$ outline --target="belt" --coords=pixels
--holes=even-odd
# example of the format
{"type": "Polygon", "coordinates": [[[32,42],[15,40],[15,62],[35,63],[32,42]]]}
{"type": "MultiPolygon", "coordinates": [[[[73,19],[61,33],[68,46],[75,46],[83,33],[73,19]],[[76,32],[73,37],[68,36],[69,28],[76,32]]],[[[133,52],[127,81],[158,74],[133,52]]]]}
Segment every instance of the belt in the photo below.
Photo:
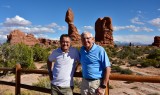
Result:
{"type": "Polygon", "coordinates": [[[97,79],[93,79],[83,78],[86,80],[90,81],[101,80],[103,78],[97,79]]]}

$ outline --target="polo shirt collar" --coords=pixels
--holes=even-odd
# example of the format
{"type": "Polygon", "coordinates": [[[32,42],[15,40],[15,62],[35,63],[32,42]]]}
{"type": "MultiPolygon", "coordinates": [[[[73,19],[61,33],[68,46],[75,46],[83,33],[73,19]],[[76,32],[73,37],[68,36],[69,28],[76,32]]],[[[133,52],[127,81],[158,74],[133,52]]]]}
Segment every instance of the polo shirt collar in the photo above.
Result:
{"type": "MultiPolygon", "coordinates": [[[[97,46],[94,42],[92,47],[88,52],[92,52],[97,46]]],[[[83,47],[85,51],[86,52],[87,52],[85,48],[84,45],[83,47]]]]}
{"type": "MultiPolygon", "coordinates": [[[[62,51],[61,47],[59,47],[58,50],[59,53],[65,53],[65,52],[62,51]]],[[[69,51],[67,52],[66,53],[68,53],[70,51],[71,47],[69,47],[69,51]]]]}
{"type": "Polygon", "coordinates": [[[93,45],[90,51],[90,52],[94,50],[96,48],[96,44],[94,42],[93,45]]]}

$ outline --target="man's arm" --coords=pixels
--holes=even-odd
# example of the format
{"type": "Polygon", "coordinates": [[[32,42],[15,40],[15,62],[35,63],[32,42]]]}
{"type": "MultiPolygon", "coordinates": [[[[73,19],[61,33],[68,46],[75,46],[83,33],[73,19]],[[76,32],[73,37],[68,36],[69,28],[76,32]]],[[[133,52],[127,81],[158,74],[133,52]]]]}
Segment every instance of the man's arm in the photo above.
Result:
{"type": "Polygon", "coordinates": [[[75,69],[76,72],[81,72],[82,70],[81,65],[78,61],[75,69]]]}
{"type": "Polygon", "coordinates": [[[111,67],[106,67],[105,70],[103,81],[103,84],[107,86],[107,82],[108,83],[111,70],[111,67]]]}
{"type": "Polygon", "coordinates": [[[107,83],[109,82],[109,75],[110,77],[111,68],[110,67],[106,67],[105,70],[104,76],[102,82],[97,90],[97,95],[104,95],[106,87],[107,87],[107,83]]]}
{"type": "Polygon", "coordinates": [[[47,64],[47,66],[49,74],[49,77],[51,81],[53,79],[52,70],[52,61],[51,63],[48,59],[47,64]]]}

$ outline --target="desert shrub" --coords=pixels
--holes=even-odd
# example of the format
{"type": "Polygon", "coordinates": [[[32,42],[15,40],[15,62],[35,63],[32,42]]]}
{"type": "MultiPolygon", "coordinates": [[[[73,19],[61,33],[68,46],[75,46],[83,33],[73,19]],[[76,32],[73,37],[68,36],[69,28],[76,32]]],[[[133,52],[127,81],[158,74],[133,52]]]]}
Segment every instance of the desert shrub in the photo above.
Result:
{"type": "Polygon", "coordinates": [[[129,55],[130,51],[130,47],[126,46],[124,48],[123,46],[123,50],[122,48],[119,52],[118,50],[117,56],[118,58],[123,59],[127,58],[129,55]]]}
{"type": "Polygon", "coordinates": [[[131,70],[127,69],[122,69],[121,72],[121,74],[132,74],[133,72],[131,70]]]}
{"type": "Polygon", "coordinates": [[[105,50],[109,57],[109,58],[114,57],[116,56],[117,52],[117,48],[110,47],[108,46],[109,47],[104,47],[105,50]]]}
{"type": "Polygon", "coordinates": [[[45,88],[51,88],[50,84],[50,80],[49,77],[44,77],[46,78],[39,78],[37,83],[33,83],[32,85],[45,88]]]}
{"type": "Polygon", "coordinates": [[[160,62],[160,49],[156,49],[150,53],[149,54],[147,57],[148,59],[152,59],[159,60],[160,62]]]}
{"type": "Polygon", "coordinates": [[[140,51],[142,50],[138,47],[133,47],[125,46],[117,53],[117,57],[121,59],[126,59],[133,60],[137,59],[137,56],[143,55],[143,52],[140,51]]]}
{"type": "Polygon", "coordinates": [[[109,85],[109,89],[113,89],[113,86],[111,85],[109,85]]]}
{"type": "Polygon", "coordinates": [[[113,59],[112,64],[120,65],[123,65],[125,63],[121,60],[114,60],[113,59]]]}
{"type": "MultiPolygon", "coordinates": [[[[21,93],[21,95],[49,95],[51,94],[41,92],[39,91],[27,90],[22,90],[21,93]]],[[[13,93],[13,95],[14,95],[14,94],[13,93]]]]}
{"type": "Polygon", "coordinates": [[[31,48],[26,45],[25,45],[21,43],[19,44],[13,45],[5,44],[1,46],[1,50],[0,51],[1,51],[1,55],[2,57],[1,61],[3,65],[3,67],[14,67],[16,63],[20,63],[23,69],[24,68],[35,68],[35,65],[33,63],[33,52],[31,48]]]}
{"type": "Polygon", "coordinates": [[[138,89],[138,87],[136,86],[132,87],[130,88],[132,89],[138,89]]]}
{"type": "Polygon", "coordinates": [[[122,69],[118,66],[112,66],[114,65],[111,66],[112,70],[110,71],[115,72],[121,72],[122,69]]]}
{"type": "Polygon", "coordinates": [[[38,44],[36,44],[36,45],[32,47],[33,51],[33,57],[34,61],[42,61],[46,62],[49,55],[49,50],[51,50],[43,47],[42,47],[38,44]]]}
{"type": "Polygon", "coordinates": [[[81,87],[81,83],[82,81],[78,79],[80,78],[75,78],[74,81],[74,87],[76,88],[80,88],[81,87]]]}
{"type": "Polygon", "coordinates": [[[150,67],[148,66],[160,67],[160,62],[156,60],[152,59],[146,59],[144,60],[139,64],[143,67],[150,67]]]}
{"type": "Polygon", "coordinates": [[[12,92],[14,91],[8,90],[4,91],[3,90],[0,94],[3,95],[14,95],[16,94],[12,92]]]}
{"type": "Polygon", "coordinates": [[[20,63],[23,69],[24,68],[28,68],[32,69],[36,67],[35,66],[33,62],[33,50],[28,46],[24,44],[16,44],[14,48],[15,50],[14,49],[15,54],[15,58],[17,58],[17,60],[16,61],[20,63]]]}
{"type": "Polygon", "coordinates": [[[136,59],[138,60],[130,60],[127,62],[131,65],[129,66],[137,66],[137,65],[142,63],[143,61],[144,60],[146,59],[136,59]]]}
{"type": "Polygon", "coordinates": [[[121,67],[117,66],[112,66],[112,72],[118,72],[122,74],[132,74],[133,72],[131,70],[127,69],[122,69],[121,67]]]}

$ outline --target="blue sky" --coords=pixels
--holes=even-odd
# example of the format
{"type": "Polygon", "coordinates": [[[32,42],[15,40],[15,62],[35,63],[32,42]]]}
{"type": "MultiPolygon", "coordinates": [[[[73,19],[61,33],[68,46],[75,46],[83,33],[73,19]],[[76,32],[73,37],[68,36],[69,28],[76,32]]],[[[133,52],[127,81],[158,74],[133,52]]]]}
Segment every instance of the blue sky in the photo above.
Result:
{"type": "Polygon", "coordinates": [[[8,35],[13,29],[18,29],[26,33],[30,33],[34,34],[37,38],[41,37],[49,39],[59,39],[60,35],[68,32],[68,25],[65,21],[65,15],[68,8],[71,8],[74,14],[74,24],[77,28],[80,35],[84,31],[89,31],[94,34],[95,34],[94,26],[97,19],[102,18],[108,16],[112,18],[112,24],[114,28],[113,36],[115,41],[126,42],[133,42],[131,43],[138,42],[147,44],[151,44],[154,40],[154,36],[160,36],[160,0],[0,0],[0,43],[6,41],[8,35]]]}

